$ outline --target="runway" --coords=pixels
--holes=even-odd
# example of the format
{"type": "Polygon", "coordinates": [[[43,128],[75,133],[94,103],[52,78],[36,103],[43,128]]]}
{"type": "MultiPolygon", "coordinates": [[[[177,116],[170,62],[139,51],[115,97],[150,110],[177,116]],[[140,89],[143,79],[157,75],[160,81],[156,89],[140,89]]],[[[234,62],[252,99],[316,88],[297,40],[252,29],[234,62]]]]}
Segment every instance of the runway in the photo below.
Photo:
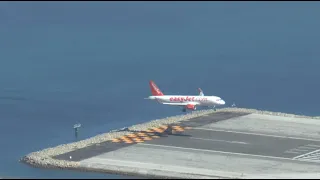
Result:
{"type": "MultiPolygon", "coordinates": [[[[144,132],[134,132],[124,137],[113,140],[113,142],[106,142],[55,157],[54,158],[80,162],[83,168],[112,169],[117,168],[117,171],[126,172],[142,175],[166,176],[179,178],[184,177],[198,178],[229,177],[256,178],[269,176],[283,178],[297,177],[308,174],[317,173],[320,166],[320,139],[315,135],[309,135],[299,136],[296,134],[273,133],[274,129],[278,127],[277,123],[269,130],[259,131],[259,129],[252,128],[248,130],[249,125],[245,121],[254,118],[260,118],[254,123],[259,124],[265,116],[259,116],[246,113],[227,113],[218,112],[207,116],[191,119],[179,124],[174,124],[170,126],[173,130],[173,134],[167,134],[168,127],[160,127],[144,132]],[[242,126],[229,126],[229,124],[242,122],[242,126]]],[[[287,122],[286,127],[293,126],[291,122],[286,119],[277,119],[280,123],[287,122]]],[[[296,128],[298,132],[300,124],[295,124],[296,128]]],[[[312,124],[309,120],[309,125],[313,127],[318,125],[312,124]]],[[[304,123],[307,121],[295,121],[299,123],[304,123]]],[[[250,126],[255,125],[251,122],[250,126]]]]}
{"type": "MultiPolygon", "coordinates": [[[[134,144],[132,143],[125,143],[103,142],[105,143],[95,144],[91,146],[73,151],[53,157],[56,159],[72,161],[78,161],[82,160],[99,155],[100,154],[109,152],[114,151],[121,148],[126,147],[127,147],[134,144]]],[[[235,117],[246,115],[249,113],[233,113],[217,112],[219,113],[214,113],[214,115],[205,116],[201,117],[193,118],[183,123],[179,124],[179,127],[198,127],[209,124],[217,122],[235,117]]],[[[144,135],[150,138],[148,139],[138,134],[138,136],[147,140],[156,140],[152,137],[158,136],[159,137],[163,136],[167,138],[169,136],[162,132],[166,129],[163,129],[163,131],[157,132],[157,128],[154,132],[156,134],[150,135],[150,132],[144,132],[149,134],[144,135]]],[[[178,134],[171,136],[177,136],[182,135],[178,133],[178,134]]],[[[128,138],[132,139],[132,137],[126,137],[124,138],[128,138]]]]}
{"type": "Polygon", "coordinates": [[[228,132],[221,130],[203,130],[194,129],[190,130],[186,130],[184,133],[185,136],[175,136],[173,135],[166,138],[156,139],[146,143],[148,144],[152,144],[172,146],[190,148],[194,148],[206,150],[211,150],[235,153],[241,153],[253,155],[257,155],[273,157],[293,158],[300,155],[320,149],[320,141],[305,140],[292,138],[282,137],[276,137],[259,135],[251,134],[243,134],[240,132],[235,133],[233,132],[228,132]]]}

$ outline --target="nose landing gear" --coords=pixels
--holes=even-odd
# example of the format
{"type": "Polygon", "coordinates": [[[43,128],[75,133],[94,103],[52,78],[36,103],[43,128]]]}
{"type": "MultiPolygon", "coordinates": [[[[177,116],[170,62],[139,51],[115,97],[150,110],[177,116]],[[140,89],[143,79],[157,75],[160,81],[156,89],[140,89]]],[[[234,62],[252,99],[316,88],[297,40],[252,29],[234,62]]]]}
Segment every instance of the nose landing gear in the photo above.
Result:
{"type": "Polygon", "coordinates": [[[216,110],[216,106],[211,107],[213,106],[210,107],[208,108],[212,108],[215,112],[216,110]]]}

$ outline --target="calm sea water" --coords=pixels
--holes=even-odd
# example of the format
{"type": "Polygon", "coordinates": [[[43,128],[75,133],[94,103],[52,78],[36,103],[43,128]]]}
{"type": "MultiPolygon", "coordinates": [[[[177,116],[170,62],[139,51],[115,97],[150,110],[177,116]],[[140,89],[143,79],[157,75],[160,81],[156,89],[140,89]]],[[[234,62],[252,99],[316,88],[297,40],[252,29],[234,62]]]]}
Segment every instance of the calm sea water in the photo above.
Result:
{"type": "Polygon", "coordinates": [[[80,140],[114,129],[168,116],[182,114],[180,108],[164,106],[142,99],[150,94],[148,80],[153,79],[165,94],[197,94],[197,88],[201,87],[206,95],[219,95],[226,100],[229,107],[235,101],[236,106],[310,115],[318,115],[320,66],[320,4],[316,2],[258,2],[205,2],[201,3],[189,2],[174,3],[164,2],[160,3],[128,2],[115,3],[109,2],[81,2],[76,3],[64,2],[19,3],[0,2],[0,143],[0,176],[35,178],[129,178],[121,176],[33,168],[18,162],[19,158],[30,152],[74,141],[72,126],[76,123],[81,123],[80,140]]]}

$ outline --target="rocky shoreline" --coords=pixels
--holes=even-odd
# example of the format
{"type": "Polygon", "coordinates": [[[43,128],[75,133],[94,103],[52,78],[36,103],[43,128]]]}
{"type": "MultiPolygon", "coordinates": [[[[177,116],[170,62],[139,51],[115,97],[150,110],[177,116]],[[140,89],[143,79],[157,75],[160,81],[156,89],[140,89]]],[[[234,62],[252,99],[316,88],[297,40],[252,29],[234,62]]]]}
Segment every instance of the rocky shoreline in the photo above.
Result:
{"type": "MultiPolygon", "coordinates": [[[[125,130],[118,132],[111,132],[105,133],[80,141],[49,148],[28,154],[21,158],[20,162],[26,163],[35,167],[44,168],[49,168],[70,169],[84,171],[99,171],[97,170],[91,170],[85,169],[81,167],[79,162],[75,162],[62,160],[53,159],[52,157],[79,149],[92,145],[100,143],[111,140],[131,133],[125,130]]],[[[144,123],[131,126],[128,130],[142,131],[151,128],[174,123],[178,123],[182,121],[197,117],[216,112],[239,112],[252,113],[272,115],[279,116],[290,117],[303,118],[320,119],[320,116],[314,117],[306,116],[302,115],[288,114],[279,112],[263,111],[254,109],[234,108],[223,108],[216,111],[210,110],[195,111],[191,113],[159,119],[144,123]]],[[[107,173],[125,174],[120,170],[113,170],[107,173]]]]}

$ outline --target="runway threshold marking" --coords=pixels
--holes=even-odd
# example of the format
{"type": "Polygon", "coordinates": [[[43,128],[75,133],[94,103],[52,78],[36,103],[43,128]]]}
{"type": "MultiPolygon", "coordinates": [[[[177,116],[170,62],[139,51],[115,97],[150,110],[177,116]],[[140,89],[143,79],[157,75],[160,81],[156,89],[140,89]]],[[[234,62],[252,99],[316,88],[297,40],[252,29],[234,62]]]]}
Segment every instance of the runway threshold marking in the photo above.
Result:
{"type": "Polygon", "coordinates": [[[298,137],[286,136],[275,135],[259,133],[250,132],[246,132],[230,130],[217,129],[205,128],[194,128],[192,129],[199,130],[209,131],[226,132],[242,134],[254,135],[261,136],[276,137],[276,138],[293,139],[302,140],[313,141],[320,142],[320,139],[314,139],[298,137]]]}
{"type": "Polygon", "coordinates": [[[295,157],[292,159],[298,159],[305,156],[315,153],[316,153],[320,151],[320,149],[317,149],[317,150],[309,152],[310,153],[306,153],[295,157]]]}
{"type": "Polygon", "coordinates": [[[248,144],[250,143],[238,141],[228,141],[224,140],[212,139],[198,138],[194,137],[190,137],[190,139],[194,139],[201,140],[209,141],[222,142],[232,143],[239,144],[248,144]]]}

